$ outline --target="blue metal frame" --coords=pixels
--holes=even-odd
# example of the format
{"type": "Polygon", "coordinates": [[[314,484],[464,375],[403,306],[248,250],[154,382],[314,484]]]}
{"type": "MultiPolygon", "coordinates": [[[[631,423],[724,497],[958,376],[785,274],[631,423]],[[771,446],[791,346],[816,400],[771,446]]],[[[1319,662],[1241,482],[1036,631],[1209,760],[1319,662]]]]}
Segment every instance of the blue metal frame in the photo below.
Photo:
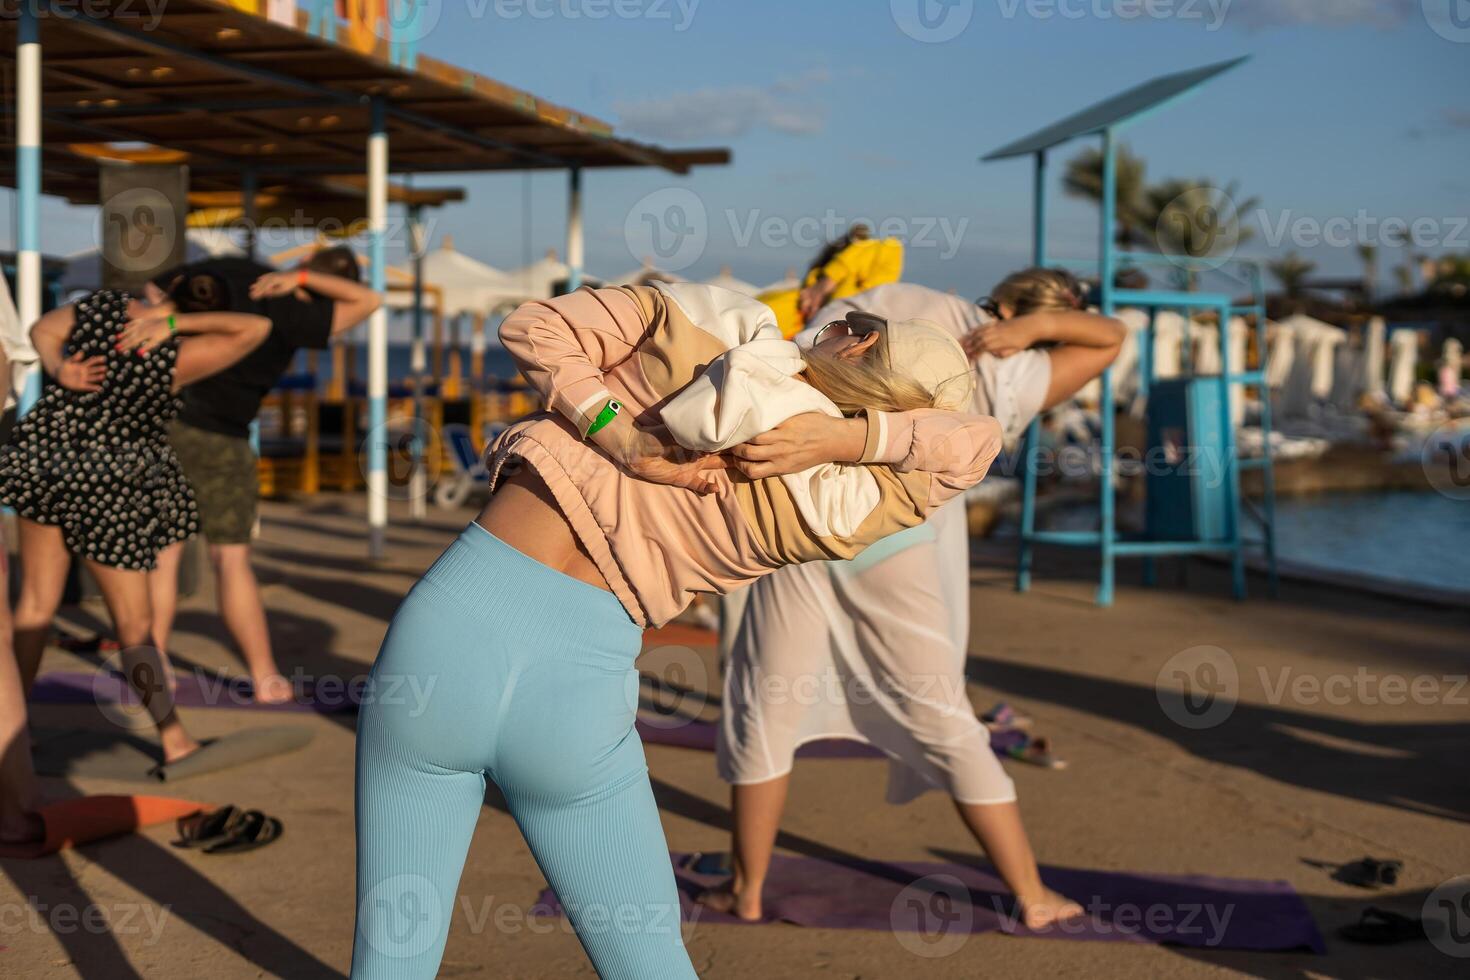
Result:
{"type": "MultiPolygon", "coordinates": [[[[1259,264],[1237,259],[1253,301],[1239,306],[1227,294],[1117,288],[1115,281],[1119,267],[1168,263],[1190,265],[1190,259],[1118,250],[1114,238],[1116,202],[1116,133],[1122,126],[1158,109],[1152,106],[1117,119],[1101,129],[1103,164],[1099,251],[1095,266],[1100,280],[1100,312],[1112,316],[1120,304],[1143,308],[1150,317],[1138,350],[1139,394],[1145,403],[1154,379],[1153,342],[1156,316],[1160,309],[1179,309],[1187,315],[1196,310],[1213,310],[1219,318],[1222,397],[1220,403],[1228,532],[1224,541],[1194,540],[1177,541],[1121,540],[1117,534],[1115,504],[1115,404],[1111,367],[1100,377],[1099,498],[1100,525],[1098,532],[1036,530],[1037,477],[1041,430],[1039,417],[1029,423],[1023,451],[1022,504],[1016,587],[1019,592],[1030,589],[1036,544],[1096,549],[1101,557],[1096,603],[1111,606],[1115,590],[1115,562],[1118,557],[1143,557],[1145,583],[1154,584],[1154,556],[1217,553],[1230,556],[1233,595],[1242,599],[1246,593],[1240,472],[1243,467],[1263,469],[1263,501],[1259,518],[1271,592],[1275,596],[1278,582],[1275,545],[1274,470],[1270,449],[1271,411],[1265,376],[1266,318],[1263,277],[1259,264]],[[1239,460],[1230,410],[1236,386],[1259,385],[1264,446],[1260,459],[1239,460]],[[1234,314],[1254,315],[1260,366],[1256,371],[1231,373],[1229,321],[1234,314]]],[[[1038,266],[1077,264],[1050,260],[1047,253],[1047,151],[1051,145],[1034,148],[1033,263],[1038,266]]],[[[995,159],[1010,155],[1004,149],[985,158],[995,159]]]]}

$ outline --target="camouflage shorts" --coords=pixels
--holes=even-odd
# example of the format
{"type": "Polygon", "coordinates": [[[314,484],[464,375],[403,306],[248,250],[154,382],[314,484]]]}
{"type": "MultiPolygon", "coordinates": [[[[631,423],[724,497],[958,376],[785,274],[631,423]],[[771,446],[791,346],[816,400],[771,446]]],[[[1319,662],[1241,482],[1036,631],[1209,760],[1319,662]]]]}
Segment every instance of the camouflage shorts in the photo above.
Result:
{"type": "Polygon", "coordinates": [[[169,437],[184,474],[195,494],[200,518],[200,530],[210,544],[249,543],[256,518],[258,495],[257,460],[248,440],[209,431],[175,421],[171,424],[169,437]]]}

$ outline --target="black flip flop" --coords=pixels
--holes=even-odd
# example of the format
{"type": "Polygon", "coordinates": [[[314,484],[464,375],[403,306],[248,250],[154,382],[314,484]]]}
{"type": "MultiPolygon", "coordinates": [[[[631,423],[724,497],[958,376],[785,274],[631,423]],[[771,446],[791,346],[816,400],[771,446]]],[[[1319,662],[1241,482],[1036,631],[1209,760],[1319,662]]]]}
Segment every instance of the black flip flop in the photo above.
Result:
{"type": "Polygon", "coordinates": [[[1343,939],[1355,943],[1373,945],[1386,945],[1428,938],[1422,920],[1374,907],[1369,907],[1363,911],[1360,921],[1339,928],[1338,933],[1343,939]]]}
{"type": "Polygon", "coordinates": [[[180,839],[170,842],[173,847],[187,849],[205,847],[225,839],[236,830],[245,817],[245,812],[232,805],[227,805],[211,811],[201,811],[179,818],[176,825],[180,839]]]}
{"type": "Polygon", "coordinates": [[[1403,866],[1402,862],[1397,860],[1381,860],[1366,856],[1359,860],[1342,865],[1331,875],[1335,880],[1345,883],[1367,888],[1396,885],[1403,866]]]}
{"type": "Polygon", "coordinates": [[[242,819],[239,824],[225,839],[204,848],[204,853],[212,855],[244,853],[267,845],[279,839],[283,831],[283,824],[279,819],[265,815],[260,810],[249,810],[244,812],[242,819]]]}

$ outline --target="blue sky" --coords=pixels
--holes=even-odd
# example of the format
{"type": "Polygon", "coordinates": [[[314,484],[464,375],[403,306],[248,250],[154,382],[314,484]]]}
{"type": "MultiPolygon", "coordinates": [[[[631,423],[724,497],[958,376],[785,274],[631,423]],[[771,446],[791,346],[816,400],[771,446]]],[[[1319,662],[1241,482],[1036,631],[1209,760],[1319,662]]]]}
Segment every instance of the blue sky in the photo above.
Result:
{"type": "MultiPolygon", "coordinates": [[[[1141,122],[1125,139],[1148,163],[1149,177],[1207,177],[1259,198],[1268,230],[1296,222],[1351,221],[1343,244],[1301,248],[1327,273],[1357,273],[1356,241],[1378,239],[1375,222],[1392,218],[1423,222],[1419,252],[1470,249],[1470,0],[948,0],[620,0],[429,0],[434,23],[420,50],[614,123],[623,135],[671,146],[730,146],[735,164],[678,177],[654,171],[590,171],[585,180],[589,270],[610,275],[637,265],[641,208],[694,200],[705,213],[684,212],[702,246],[677,256],[685,275],[703,278],[727,264],[742,278],[763,284],[810,260],[816,231],[860,218],[890,223],[911,239],[907,278],[974,296],[1030,257],[1030,166],[1026,160],[980,165],[979,155],[1074,110],[1154,75],[1249,53],[1253,59],[1184,102],[1141,122]],[[936,42],[915,16],[923,3],[937,32],[956,36],[936,42]]],[[[504,269],[563,246],[566,188],[561,174],[420,177],[467,188],[469,201],[435,216],[434,240],[451,233],[458,248],[504,269]],[[530,229],[522,221],[529,186],[530,229]]],[[[1087,257],[1095,251],[1096,208],[1057,194],[1050,226],[1054,254],[1087,257]]],[[[93,213],[51,201],[45,206],[44,250],[63,253],[92,245],[93,213]]],[[[1272,236],[1258,231],[1244,254],[1271,252],[1272,236]]],[[[1382,248],[1384,270],[1404,260],[1403,249],[1382,248]]],[[[1063,146],[1055,171],[1085,144],[1063,146]]],[[[9,239],[11,202],[5,194],[4,227],[9,239]]]]}

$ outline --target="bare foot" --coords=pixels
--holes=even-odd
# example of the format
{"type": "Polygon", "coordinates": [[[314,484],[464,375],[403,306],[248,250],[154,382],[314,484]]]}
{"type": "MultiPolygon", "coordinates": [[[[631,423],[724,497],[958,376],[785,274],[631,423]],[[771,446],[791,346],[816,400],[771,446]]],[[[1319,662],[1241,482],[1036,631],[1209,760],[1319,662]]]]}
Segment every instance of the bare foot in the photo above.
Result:
{"type": "Polygon", "coordinates": [[[174,764],[201,748],[201,744],[180,727],[178,729],[162,732],[160,738],[165,764],[174,764]]]}
{"type": "Polygon", "coordinates": [[[1055,923],[1063,922],[1077,918],[1084,914],[1084,909],[1080,904],[1050,889],[1042,888],[1034,898],[1026,899],[1017,898],[1022,912],[1022,923],[1030,930],[1037,931],[1046,929],[1055,923]]]}
{"type": "Polygon", "coordinates": [[[272,705],[288,703],[294,700],[294,691],[290,680],[279,674],[274,674],[253,680],[254,700],[258,703],[272,705]]]}
{"type": "Polygon", "coordinates": [[[733,879],[721,885],[703,892],[695,900],[701,904],[716,911],[732,915],[746,921],[761,921],[763,914],[759,893],[751,895],[745,890],[736,891],[733,879]]]}

